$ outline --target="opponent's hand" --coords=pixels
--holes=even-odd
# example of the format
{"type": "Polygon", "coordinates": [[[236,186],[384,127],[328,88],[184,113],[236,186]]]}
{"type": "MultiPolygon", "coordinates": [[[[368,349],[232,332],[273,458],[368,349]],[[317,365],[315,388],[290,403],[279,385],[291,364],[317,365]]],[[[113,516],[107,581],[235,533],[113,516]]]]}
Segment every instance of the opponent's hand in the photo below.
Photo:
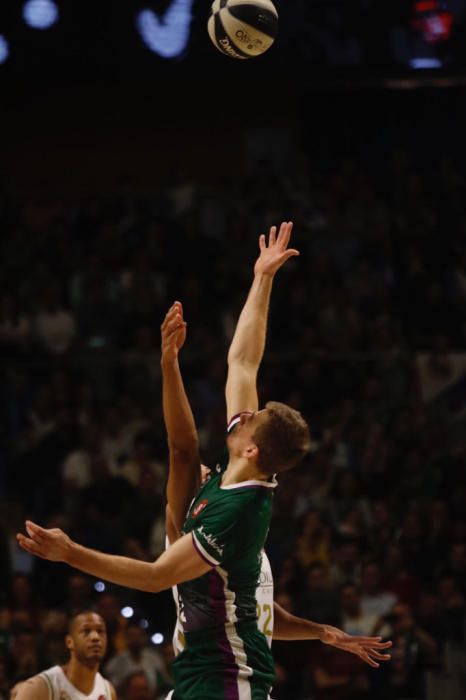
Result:
{"type": "Polygon", "coordinates": [[[72,549],[73,541],[60,528],[45,529],[28,520],[25,525],[28,537],[19,532],[16,536],[19,545],[26,551],[39,557],[52,561],[56,561],[67,562],[72,549]]]}
{"type": "Polygon", "coordinates": [[[179,351],[184,344],[186,337],[186,328],[187,324],[184,320],[182,303],[177,301],[169,309],[161,326],[161,348],[162,360],[173,361],[177,358],[179,351]]]}
{"type": "Polygon", "coordinates": [[[322,634],[320,638],[322,642],[339,649],[357,655],[366,663],[374,668],[379,668],[380,664],[377,661],[387,661],[391,658],[390,654],[380,653],[392,646],[392,641],[382,642],[382,637],[374,637],[352,636],[337,628],[329,625],[322,625],[322,634]]]}
{"type": "Polygon", "coordinates": [[[289,258],[299,255],[299,251],[295,249],[289,249],[288,246],[293,226],[293,222],[283,222],[277,235],[277,227],[273,225],[270,229],[268,244],[267,244],[265,235],[261,235],[259,239],[260,254],[255,264],[254,271],[255,275],[269,275],[273,276],[289,258]]]}

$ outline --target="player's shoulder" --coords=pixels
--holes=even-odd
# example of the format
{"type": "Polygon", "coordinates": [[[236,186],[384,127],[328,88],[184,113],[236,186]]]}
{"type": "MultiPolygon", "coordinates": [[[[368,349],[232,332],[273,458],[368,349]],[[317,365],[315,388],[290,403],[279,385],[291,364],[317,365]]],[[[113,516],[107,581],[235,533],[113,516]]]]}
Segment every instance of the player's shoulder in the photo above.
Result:
{"type": "Polygon", "coordinates": [[[210,480],[199,493],[192,505],[187,521],[190,525],[189,529],[197,527],[199,523],[210,521],[214,522],[218,520],[222,522],[229,521],[235,518],[244,520],[249,513],[258,513],[263,504],[269,504],[275,483],[271,482],[266,482],[255,480],[251,480],[229,485],[222,485],[223,473],[213,474],[210,480]]]}
{"type": "Polygon", "coordinates": [[[10,700],[49,700],[52,696],[50,683],[47,682],[47,678],[43,672],[26,680],[18,683],[11,689],[10,700]]]}
{"type": "MultiPolygon", "coordinates": [[[[249,517],[257,518],[261,511],[269,511],[271,507],[271,497],[273,492],[273,488],[269,488],[265,482],[242,482],[242,483],[224,486],[220,487],[220,495],[216,503],[213,504],[211,513],[218,510],[223,514],[238,518],[238,524],[249,519],[249,517]]],[[[206,507],[206,515],[208,518],[209,512],[206,507]]]]}

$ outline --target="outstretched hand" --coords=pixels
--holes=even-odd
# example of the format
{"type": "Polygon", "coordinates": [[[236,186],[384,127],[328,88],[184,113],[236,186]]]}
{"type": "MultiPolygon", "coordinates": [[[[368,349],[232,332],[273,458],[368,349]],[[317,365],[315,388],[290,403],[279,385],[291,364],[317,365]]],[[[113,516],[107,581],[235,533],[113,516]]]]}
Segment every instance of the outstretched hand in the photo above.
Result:
{"type": "Polygon", "coordinates": [[[181,302],[176,301],[169,309],[161,326],[161,346],[162,360],[167,360],[172,361],[176,359],[179,351],[184,344],[186,337],[186,323],[183,316],[183,308],[181,302]]]}
{"type": "Polygon", "coordinates": [[[357,655],[366,663],[374,668],[379,668],[380,664],[377,661],[387,661],[391,658],[390,654],[380,653],[392,646],[392,641],[382,642],[382,637],[374,637],[352,636],[335,627],[328,625],[323,625],[321,640],[324,643],[344,651],[357,655]]]}
{"type": "Polygon", "coordinates": [[[293,222],[282,222],[277,237],[277,226],[270,227],[268,245],[266,241],[266,237],[263,233],[259,239],[260,254],[255,264],[254,273],[257,275],[269,275],[273,276],[283,265],[289,258],[299,255],[299,251],[295,249],[289,249],[288,246],[290,239],[293,226],[293,222]]]}
{"type": "Polygon", "coordinates": [[[71,539],[60,528],[45,529],[28,520],[25,524],[28,537],[19,532],[16,536],[17,541],[22,548],[29,553],[51,561],[56,561],[67,562],[73,543],[71,539]]]}

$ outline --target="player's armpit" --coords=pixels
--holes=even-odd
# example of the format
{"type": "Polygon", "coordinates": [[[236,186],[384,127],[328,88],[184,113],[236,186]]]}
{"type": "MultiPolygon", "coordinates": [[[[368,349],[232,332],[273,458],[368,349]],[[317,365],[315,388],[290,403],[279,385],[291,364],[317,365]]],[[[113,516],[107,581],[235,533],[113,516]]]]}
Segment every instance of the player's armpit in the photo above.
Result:
{"type": "Polygon", "coordinates": [[[113,684],[109,683],[110,688],[112,696],[112,700],[118,700],[118,698],[115,687],[114,688],[113,684]]]}
{"type": "Polygon", "coordinates": [[[168,503],[165,510],[165,529],[169,544],[171,545],[179,539],[181,535],[181,531],[175,526],[173,517],[170,506],[168,503]]]}
{"type": "Polygon", "coordinates": [[[150,590],[157,592],[168,589],[183,582],[198,578],[212,569],[212,565],[206,562],[194,547],[192,536],[191,534],[186,534],[179,539],[162,554],[157,560],[153,566],[153,585],[150,590]]]}
{"type": "Polygon", "coordinates": [[[233,360],[229,362],[228,373],[225,392],[227,411],[227,420],[241,412],[249,411],[254,412],[258,410],[257,375],[257,368],[249,364],[233,360]]]}
{"type": "Polygon", "coordinates": [[[49,691],[46,682],[43,678],[37,676],[17,685],[11,690],[10,700],[49,700],[49,691]]]}

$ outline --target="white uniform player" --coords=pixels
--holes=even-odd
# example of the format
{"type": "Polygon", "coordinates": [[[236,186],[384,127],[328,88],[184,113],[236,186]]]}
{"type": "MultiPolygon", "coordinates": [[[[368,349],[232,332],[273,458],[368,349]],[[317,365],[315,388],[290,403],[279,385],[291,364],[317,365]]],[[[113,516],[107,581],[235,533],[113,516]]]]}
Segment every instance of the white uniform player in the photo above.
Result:
{"type": "Polygon", "coordinates": [[[62,667],[57,665],[37,675],[42,679],[48,688],[49,700],[112,700],[112,695],[109,682],[103,678],[100,673],[96,673],[94,687],[91,693],[86,695],[79,691],[68,679],[64,672],[62,667]]]}
{"type": "Polygon", "coordinates": [[[85,611],[75,615],[70,622],[69,631],[64,641],[70,653],[69,661],[63,666],[54,666],[16,685],[11,692],[11,700],[116,700],[117,696],[112,684],[105,680],[99,672],[100,665],[105,656],[107,647],[107,634],[104,620],[97,614],[91,611],[85,611]]]}

